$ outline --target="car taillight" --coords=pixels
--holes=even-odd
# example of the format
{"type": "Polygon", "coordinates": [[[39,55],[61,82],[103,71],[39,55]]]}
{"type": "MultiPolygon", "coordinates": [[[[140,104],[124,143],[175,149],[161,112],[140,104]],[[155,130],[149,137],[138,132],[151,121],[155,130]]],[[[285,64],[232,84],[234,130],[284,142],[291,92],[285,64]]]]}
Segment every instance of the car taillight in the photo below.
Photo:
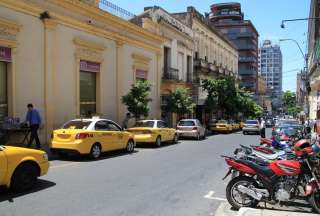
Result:
{"type": "Polygon", "coordinates": [[[195,127],[191,130],[197,130],[197,127],[195,127]]]}
{"type": "Polygon", "coordinates": [[[80,133],[76,134],[75,140],[76,139],[84,139],[88,137],[88,134],[86,133],[80,133]]]}

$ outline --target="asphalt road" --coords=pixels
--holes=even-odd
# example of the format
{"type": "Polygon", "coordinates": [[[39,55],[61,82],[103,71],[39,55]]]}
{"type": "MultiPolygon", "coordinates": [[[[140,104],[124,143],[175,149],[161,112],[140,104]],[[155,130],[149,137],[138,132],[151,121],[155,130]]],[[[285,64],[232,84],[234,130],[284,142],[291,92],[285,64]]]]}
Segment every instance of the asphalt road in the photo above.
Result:
{"type": "Polygon", "coordinates": [[[231,134],[224,134],[211,136],[202,141],[184,140],[175,145],[170,145],[159,148],[137,148],[134,154],[116,153],[106,154],[101,160],[93,161],[85,159],[73,158],[66,160],[55,160],[51,162],[51,168],[48,175],[40,178],[38,186],[31,192],[20,194],[12,193],[8,191],[0,190],[0,216],[96,216],[200,216],[213,215],[218,206],[225,200],[225,187],[227,183],[221,180],[227,171],[227,167],[220,154],[231,154],[239,144],[257,144],[260,136],[252,135],[243,136],[241,132],[231,134]]]}

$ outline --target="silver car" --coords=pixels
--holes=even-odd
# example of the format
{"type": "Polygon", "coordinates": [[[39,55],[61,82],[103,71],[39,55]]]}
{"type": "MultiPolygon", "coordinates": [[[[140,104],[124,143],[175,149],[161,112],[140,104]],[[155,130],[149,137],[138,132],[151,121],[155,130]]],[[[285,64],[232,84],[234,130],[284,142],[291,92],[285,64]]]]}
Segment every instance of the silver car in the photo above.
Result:
{"type": "Polygon", "coordinates": [[[260,134],[260,124],[258,120],[247,120],[244,125],[243,130],[242,128],[243,132],[244,135],[249,133],[253,133],[260,134]]]}
{"type": "Polygon", "coordinates": [[[203,127],[199,120],[195,119],[182,119],[184,120],[180,120],[177,125],[177,132],[180,138],[181,137],[190,137],[198,139],[196,140],[205,139],[206,135],[206,130],[204,126],[203,127]]]}

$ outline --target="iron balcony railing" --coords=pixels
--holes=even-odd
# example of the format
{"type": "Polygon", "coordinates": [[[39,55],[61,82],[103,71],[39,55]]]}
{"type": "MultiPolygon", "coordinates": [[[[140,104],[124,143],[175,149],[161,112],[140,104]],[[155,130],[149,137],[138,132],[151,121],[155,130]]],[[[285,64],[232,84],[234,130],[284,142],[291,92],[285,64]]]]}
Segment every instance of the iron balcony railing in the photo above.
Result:
{"type": "Polygon", "coordinates": [[[100,0],[100,2],[99,7],[103,10],[108,12],[125,20],[129,20],[135,18],[136,16],[136,15],[114,4],[106,0],[100,0]]]}
{"type": "Polygon", "coordinates": [[[239,57],[239,62],[257,62],[257,58],[255,57],[239,57]]]}
{"type": "Polygon", "coordinates": [[[172,80],[179,81],[179,70],[174,68],[164,68],[163,75],[163,79],[166,80],[172,80]]]}

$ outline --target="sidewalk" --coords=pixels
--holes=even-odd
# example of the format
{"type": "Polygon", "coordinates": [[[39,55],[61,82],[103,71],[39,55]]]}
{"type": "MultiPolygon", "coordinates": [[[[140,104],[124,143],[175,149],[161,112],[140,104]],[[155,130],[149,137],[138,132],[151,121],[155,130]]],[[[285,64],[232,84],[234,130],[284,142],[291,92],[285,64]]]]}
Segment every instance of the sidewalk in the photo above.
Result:
{"type": "Polygon", "coordinates": [[[214,214],[216,216],[315,216],[320,214],[302,212],[301,210],[295,209],[289,209],[292,211],[287,211],[289,210],[284,208],[282,209],[274,210],[268,209],[264,209],[242,208],[238,211],[232,210],[230,205],[225,202],[220,204],[220,205],[214,214]]]}

